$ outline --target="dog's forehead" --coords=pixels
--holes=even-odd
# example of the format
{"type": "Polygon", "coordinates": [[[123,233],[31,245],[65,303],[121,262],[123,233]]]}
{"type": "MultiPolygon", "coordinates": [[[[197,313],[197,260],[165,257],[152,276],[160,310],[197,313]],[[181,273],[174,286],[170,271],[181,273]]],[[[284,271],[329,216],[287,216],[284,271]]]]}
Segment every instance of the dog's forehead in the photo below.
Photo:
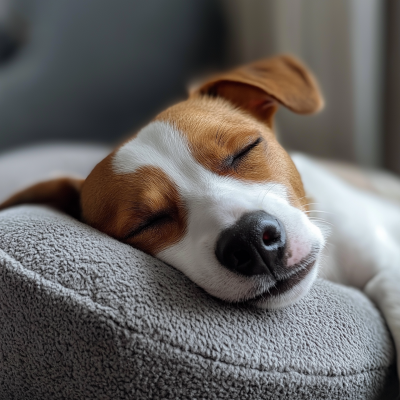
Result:
{"type": "Polygon", "coordinates": [[[169,108],[157,116],[156,120],[169,122],[186,136],[187,139],[193,148],[209,147],[213,143],[217,142],[221,145],[229,146],[235,140],[248,134],[269,133],[273,140],[273,135],[267,126],[263,123],[259,122],[250,115],[223,99],[217,98],[201,97],[188,100],[177,104],[169,108]]]}
{"type": "MultiPolygon", "coordinates": [[[[261,136],[267,141],[274,141],[274,136],[268,127],[242,112],[227,102],[219,99],[196,99],[183,102],[171,107],[157,116],[151,123],[146,126],[136,135],[117,150],[113,158],[114,171],[119,174],[130,173],[144,165],[155,165],[166,170],[173,165],[184,169],[194,162],[217,174],[225,174],[221,168],[223,161],[261,136]]],[[[265,180],[265,170],[263,176],[259,175],[255,180],[265,180]]],[[[254,177],[247,176],[251,181],[254,177]]]]}

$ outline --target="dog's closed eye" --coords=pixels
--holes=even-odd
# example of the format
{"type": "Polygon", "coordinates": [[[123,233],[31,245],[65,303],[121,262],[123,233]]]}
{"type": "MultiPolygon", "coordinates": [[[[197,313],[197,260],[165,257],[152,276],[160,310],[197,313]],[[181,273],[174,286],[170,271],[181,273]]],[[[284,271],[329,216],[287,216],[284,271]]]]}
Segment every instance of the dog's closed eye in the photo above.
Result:
{"type": "Polygon", "coordinates": [[[132,238],[146,231],[157,228],[173,221],[172,217],[169,213],[165,211],[161,211],[149,217],[145,221],[135,228],[125,236],[125,240],[132,238]]]}
{"type": "Polygon", "coordinates": [[[234,168],[238,166],[243,159],[255,148],[264,140],[260,137],[245,147],[240,150],[235,154],[229,157],[227,161],[227,165],[234,168]]]}

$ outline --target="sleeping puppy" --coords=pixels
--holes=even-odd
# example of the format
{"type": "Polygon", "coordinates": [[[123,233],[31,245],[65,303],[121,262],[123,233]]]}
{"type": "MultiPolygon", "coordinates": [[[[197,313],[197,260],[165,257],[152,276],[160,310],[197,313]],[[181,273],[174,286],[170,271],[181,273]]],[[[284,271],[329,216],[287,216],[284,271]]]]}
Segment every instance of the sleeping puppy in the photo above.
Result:
{"type": "Polygon", "coordinates": [[[322,108],[323,102],[314,78],[300,62],[286,55],[273,58],[262,60],[214,77],[191,91],[187,100],[168,108],[99,163],[85,180],[66,178],[39,183],[15,195],[1,205],[0,209],[23,203],[44,203],[65,211],[93,227],[121,241],[150,254],[177,268],[210,294],[230,302],[247,302],[263,308],[281,308],[296,302],[308,292],[320,269],[323,275],[333,280],[360,288],[380,306],[399,349],[400,341],[400,208],[395,204],[357,189],[330,174],[317,163],[301,155],[290,156],[278,143],[273,131],[273,118],[279,104],[299,114],[314,113],[322,108]],[[324,219],[332,224],[329,257],[324,257],[325,237],[325,224],[320,222],[315,209],[324,213],[324,219]]]}

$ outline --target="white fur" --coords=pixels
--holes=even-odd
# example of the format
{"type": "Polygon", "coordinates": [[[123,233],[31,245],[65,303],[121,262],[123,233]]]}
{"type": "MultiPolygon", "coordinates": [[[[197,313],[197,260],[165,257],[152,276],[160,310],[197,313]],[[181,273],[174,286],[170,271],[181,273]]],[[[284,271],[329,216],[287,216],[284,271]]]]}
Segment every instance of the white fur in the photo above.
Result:
{"type": "MultiPolygon", "coordinates": [[[[290,267],[307,257],[313,247],[322,248],[325,241],[320,231],[307,217],[304,213],[289,204],[285,187],[275,182],[267,182],[263,184],[252,183],[218,175],[208,170],[197,162],[190,152],[187,140],[184,135],[165,122],[156,121],[151,123],[141,130],[137,136],[120,148],[113,159],[114,171],[118,174],[131,173],[144,166],[160,167],[177,187],[187,209],[188,215],[188,224],[186,232],[182,240],[157,254],[157,257],[179,269],[200,286],[214,296],[231,301],[243,301],[262,294],[276,283],[268,276],[256,276],[250,277],[240,276],[221,266],[215,255],[215,246],[221,231],[235,223],[243,214],[252,211],[263,210],[278,218],[284,225],[289,244],[288,249],[290,256],[288,266],[288,276],[290,276],[290,267]]],[[[278,308],[291,304],[307,292],[316,276],[317,263],[312,274],[310,272],[304,280],[283,295],[268,299],[265,304],[271,308],[278,308]]]]}
{"type": "Polygon", "coordinates": [[[329,279],[357,287],[361,289],[375,302],[382,312],[391,331],[396,346],[398,365],[400,365],[400,206],[380,197],[354,188],[328,172],[317,163],[302,155],[292,155],[293,159],[302,176],[306,191],[315,201],[315,208],[323,213],[315,213],[330,224],[331,233],[328,257],[324,261],[324,266],[321,274],[329,279]]]}
{"type": "Polygon", "coordinates": [[[331,262],[322,271],[330,280],[334,280],[363,289],[368,281],[380,271],[385,270],[393,265],[398,265],[400,271],[400,207],[375,195],[360,190],[348,184],[330,173],[317,163],[302,155],[294,154],[292,158],[301,174],[305,190],[315,204],[313,208],[318,211],[315,216],[327,222],[331,231],[329,242],[331,247],[327,248],[331,262]]]}

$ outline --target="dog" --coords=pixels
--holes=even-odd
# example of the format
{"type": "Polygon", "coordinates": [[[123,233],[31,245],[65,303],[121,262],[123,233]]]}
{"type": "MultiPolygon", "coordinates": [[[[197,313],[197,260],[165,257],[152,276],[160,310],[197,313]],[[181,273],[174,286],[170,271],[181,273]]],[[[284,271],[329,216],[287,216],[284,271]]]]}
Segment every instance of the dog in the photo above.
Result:
{"type": "Polygon", "coordinates": [[[290,56],[284,55],[258,61],[215,76],[191,89],[188,99],[163,111],[147,125],[118,147],[95,167],[86,179],[61,178],[36,184],[16,194],[0,205],[1,209],[24,203],[47,204],[64,211],[112,237],[158,258],[180,270],[211,295],[229,302],[243,302],[270,309],[289,306],[307,294],[318,273],[332,280],[359,288],[377,304],[384,315],[400,355],[400,207],[393,202],[356,188],[331,174],[317,162],[303,155],[289,155],[278,142],[274,133],[273,117],[279,105],[299,114],[313,114],[323,108],[323,100],[315,78],[301,62],[290,56]],[[319,222],[318,212],[324,212],[324,219],[331,224],[330,241],[333,247],[326,246],[327,234],[324,223],[319,222]]]}

